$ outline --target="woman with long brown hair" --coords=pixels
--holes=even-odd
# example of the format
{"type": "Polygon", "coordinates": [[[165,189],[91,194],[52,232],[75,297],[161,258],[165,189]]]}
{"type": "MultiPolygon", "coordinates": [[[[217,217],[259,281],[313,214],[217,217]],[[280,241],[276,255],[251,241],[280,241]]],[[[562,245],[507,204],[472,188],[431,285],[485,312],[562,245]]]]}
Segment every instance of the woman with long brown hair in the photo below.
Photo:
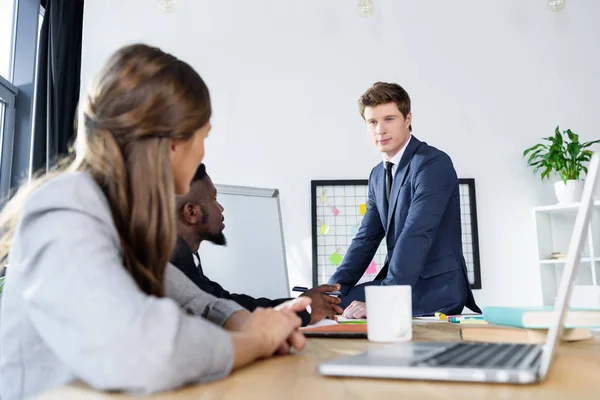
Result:
{"type": "Polygon", "coordinates": [[[156,48],[136,44],[117,51],[101,71],[86,100],[74,160],[21,190],[4,209],[0,219],[2,234],[0,261],[8,266],[1,307],[0,342],[0,397],[4,400],[28,397],[79,378],[96,389],[149,393],[222,378],[233,370],[254,360],[305,346],[305,339],[298,331],[300,321],[295,312],[307,307],[309,299],[297,299],[277,309],[259,309],[251,314],[230,301],[220,300],[200,291],[168,262],[176,238],[175,195],[186,193],[193,176],[204,155],[204,141],[210,129],[211,104],[208,90],[202,79],[188,64],[156,48]]]}

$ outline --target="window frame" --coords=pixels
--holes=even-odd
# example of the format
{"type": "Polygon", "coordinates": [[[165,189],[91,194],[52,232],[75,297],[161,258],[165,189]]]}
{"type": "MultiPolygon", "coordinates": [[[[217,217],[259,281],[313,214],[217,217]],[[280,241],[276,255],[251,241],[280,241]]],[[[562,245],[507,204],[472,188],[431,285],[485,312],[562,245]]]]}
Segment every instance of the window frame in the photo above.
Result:
{"type": "Polygon", "coordinates": [[[5,127],[5,139],[2,143],[2,152],[0,180],[0,209],[2,208],[11,192],[23,183],[28,182],[31,177],[31,145],[33,134],[34,101],[36,66],[37,61],[40,11],[40,0],[14,0],[12,36],[9,77],[0,77],[3,90],[3,102],[7,104],[4,123],[5,127]]]}
{"type": "Polygon", "coordinates": [[[2,151],[0,163],[0,202],[7,198],[10,192],[10,187],[12,167],[14,142],[16,109],[16,101],[18,89],[6,79],[0,76],[0,100],[4,106],[4,116],[3,121],[0,121],[3,125],[1,130],[2,134],[0,141],[0,151],[2,151]]]}

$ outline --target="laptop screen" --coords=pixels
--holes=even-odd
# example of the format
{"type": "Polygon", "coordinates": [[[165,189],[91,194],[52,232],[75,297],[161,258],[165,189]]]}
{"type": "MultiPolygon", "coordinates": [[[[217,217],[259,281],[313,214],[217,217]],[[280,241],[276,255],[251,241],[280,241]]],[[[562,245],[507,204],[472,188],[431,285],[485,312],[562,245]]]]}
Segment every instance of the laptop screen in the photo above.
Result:
{"type": "Polygon", "coordinates": [[[575,222],[573,231],[568,250],[567,261],[561,279],[556,299],[552,320],[548,334],[547,340],[543,351],[540,368],[540,374],[542,378],[545,378],[549,369],[557,344],[558,339],[562,334],[566,311],[571,295],[572,288],[579,264],[583,247],[586,240],[592,207],[594,190],[598,183],[598,177],[600,166],[600,154],[595,153],[592,157],[586,178],[581,201],[575,222]]]}

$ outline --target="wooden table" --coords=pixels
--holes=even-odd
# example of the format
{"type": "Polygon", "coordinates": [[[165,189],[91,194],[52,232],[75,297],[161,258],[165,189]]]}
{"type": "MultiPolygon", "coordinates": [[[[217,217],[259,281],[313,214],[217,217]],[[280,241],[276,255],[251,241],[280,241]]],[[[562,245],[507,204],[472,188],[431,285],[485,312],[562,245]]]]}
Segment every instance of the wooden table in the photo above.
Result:
{"type": "MultiPolygon", "coordinates": [[[[325,360],[362,351],[370,347],[379,345],[363,339],[309,339],[307,347],[299,354],[266,360],[237,371],[224,380],[206,385],[189,387],[173,392],[156,395],[148,398],[177,400],[190,399],[303,399],[342,399],[346,400],[365,399],[483,399],[600,399],[600,335],[592,339],[579,342],[561,344],[546,381],[539,384],[522,386],[498,384],[439,382],[323,377],[316,372],[317,364],[325,360]]],[[[37,398],[45,400],[100,399],[130,399],[134,396],[98,393],[80,384],[74,384],[47,393],[37,398]]],[[[415,325],[413,335],[415,340],[460,340],[456,330],[433,329],[415,325]]]]}

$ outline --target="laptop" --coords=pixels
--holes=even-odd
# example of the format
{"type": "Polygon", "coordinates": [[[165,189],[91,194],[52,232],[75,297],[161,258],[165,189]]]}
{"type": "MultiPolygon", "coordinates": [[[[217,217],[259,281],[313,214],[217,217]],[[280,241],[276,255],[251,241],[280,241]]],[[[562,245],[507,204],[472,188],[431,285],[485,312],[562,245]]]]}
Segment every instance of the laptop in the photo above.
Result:
{"type": "Polygon", "coordinates": [[[592,156],[568,251],[568,257],[560,283],[551,324],[545,344],[533,344],[446,342],[406,342],[376,347],[354,356],[346,356],[322,363],[317,367],[321,375],[380,378],[481,382],[491,382],[521,384],[533,383],[543,381],[546,377],[556,350],[558,339],[561,335],[572,288],[584,244],[592,209],[594,188],[597,183],[600,166],[600,155],[596,153],[592,156]]]}

